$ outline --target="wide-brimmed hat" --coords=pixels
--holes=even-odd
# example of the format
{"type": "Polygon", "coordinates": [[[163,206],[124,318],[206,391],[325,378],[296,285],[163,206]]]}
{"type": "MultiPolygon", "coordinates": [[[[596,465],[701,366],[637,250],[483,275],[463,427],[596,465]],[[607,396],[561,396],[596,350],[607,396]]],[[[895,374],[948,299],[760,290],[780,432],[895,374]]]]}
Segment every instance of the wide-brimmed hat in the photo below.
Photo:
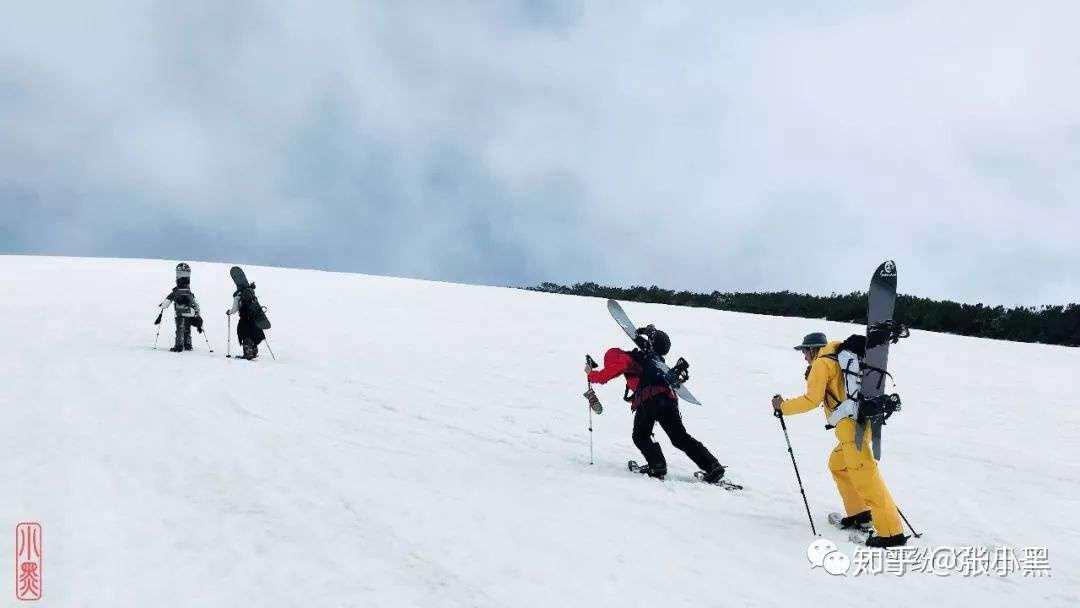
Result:
{"type": "Polygon", "coordinates": [[[828,343],[826,335],[820,332],[815,332],[806,335],[800,345],[794,347],[795,350],[807,350],[824,347],[828,343]]]}

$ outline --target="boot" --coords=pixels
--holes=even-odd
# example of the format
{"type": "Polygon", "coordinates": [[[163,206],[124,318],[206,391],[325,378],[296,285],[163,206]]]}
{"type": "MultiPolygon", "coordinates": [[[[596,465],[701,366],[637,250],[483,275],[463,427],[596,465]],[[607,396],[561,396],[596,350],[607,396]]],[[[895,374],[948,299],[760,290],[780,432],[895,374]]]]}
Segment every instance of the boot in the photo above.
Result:
{"type": "Polygon", "coordinates": [[[848,516],[841,519],[839,525],[840,529],[849,529],[865,527],[869,526],[871,523],[871,512],[868,510],[854,515],[848,516]]]}
{"type": "Polygon", "coordinates": [[[867,539],[866,544],[867,547],[878,548],[885,548],[901,546],[905,545],[909,537],[901,533],[896,535],[884,537],[872,535],[867,539]]]}
{"type": "Polygon", "coordinates": [[[665,462],[661,464],[647,464],[639,468],[638,472],[661,480],[665,478],[667,471],[665,462]]]}
{"type": "Polygon", "coordinates": [[[723,477],[725,473],[725,468],[717,462],[716,464],[707,471],[705,473],[701,478],[705,482],[714,484],[720,481],[723,477]]]}
{"type": "Polygon", "coordinates": [[[175,346],[171,348],[168,350],[171,352],[182,352],[184,349],[180,346],[175,346]]]}

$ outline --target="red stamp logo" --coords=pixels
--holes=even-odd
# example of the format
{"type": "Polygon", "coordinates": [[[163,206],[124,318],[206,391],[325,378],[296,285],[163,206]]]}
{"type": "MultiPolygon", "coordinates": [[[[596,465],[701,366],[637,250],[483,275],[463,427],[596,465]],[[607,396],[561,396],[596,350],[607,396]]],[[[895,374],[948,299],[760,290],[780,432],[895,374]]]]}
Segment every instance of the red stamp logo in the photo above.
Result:
{"type": "Polygon", "coordinates": [[[42,595],[42,532],[40,523],[19,523],[16,528],[16,599],[25,601],[40,600],[42,595]]]}

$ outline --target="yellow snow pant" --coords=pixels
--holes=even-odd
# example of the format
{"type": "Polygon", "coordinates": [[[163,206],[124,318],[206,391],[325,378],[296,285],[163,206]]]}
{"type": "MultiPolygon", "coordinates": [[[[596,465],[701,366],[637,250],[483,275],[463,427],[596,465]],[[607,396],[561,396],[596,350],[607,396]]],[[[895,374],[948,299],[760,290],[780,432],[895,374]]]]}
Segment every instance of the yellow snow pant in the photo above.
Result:
{"type": "Polygon", "coordinates": [[[836,427],[836,433],[839,443],[831,453],[828,465],[843,501],[848,516],[870,510],[877,536],[891,536],[904,533],[896,506],[881,476],[870,449],[870,429],[868,424],[865,432],[862,450],[857,449],[854,441],[855,425],[851,419],[845,419],[836,427]]]}

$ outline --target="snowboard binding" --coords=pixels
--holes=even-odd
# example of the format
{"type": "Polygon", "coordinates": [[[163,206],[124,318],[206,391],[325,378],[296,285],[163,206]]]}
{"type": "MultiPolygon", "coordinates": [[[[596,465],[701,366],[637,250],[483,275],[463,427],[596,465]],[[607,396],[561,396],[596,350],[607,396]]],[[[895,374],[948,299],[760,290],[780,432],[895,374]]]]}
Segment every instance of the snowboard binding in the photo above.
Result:
{"type": "Polygon", "coordinates": [[[652,348],[651,341],[656,331],[654,324],[649,324],[648,326],[637,329],[634,341],[637,346],[644,351],[651,352],[652,348]]]}
{"type": "Polygon", "coordinates": [[[674,366],[665,375],[665,381],[673,388],[678,388],[683,384],[689,380],[688,368],[689,364],[684,358],[680,357],[674,366]]]}
{"type": "Polygon", "coordinates": [[[867,334],[867,349],[876,347],[886,343],[896,344],[900,339],[910,337],[910,330],[903,324],[894,320],[888,320],[876,323],[868,327],[867,334]]]}
{"type": "Polygon", "coordinates": [[[867,423],[876,424],[883,424],[895,413],[901,410],[901,400],[898,394],[893,393],[888,395],[884,394],[876,397],[861,399],[858,414],[856,421],[861,424],[867,423]]]}

